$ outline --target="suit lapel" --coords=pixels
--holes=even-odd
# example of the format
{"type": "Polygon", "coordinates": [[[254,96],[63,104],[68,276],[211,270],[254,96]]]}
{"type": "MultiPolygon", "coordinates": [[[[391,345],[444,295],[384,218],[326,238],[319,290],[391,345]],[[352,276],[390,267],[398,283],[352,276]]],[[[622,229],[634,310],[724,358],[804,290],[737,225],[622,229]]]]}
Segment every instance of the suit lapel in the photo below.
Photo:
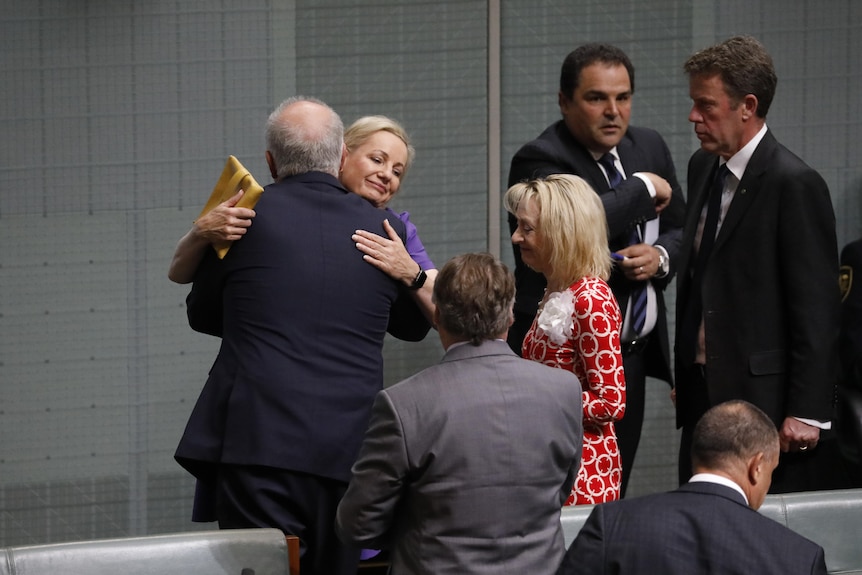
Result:
{"type": "Polygon", "coordinates": [[[556,134],[562,146],[566,151],[560,158],[560,162],[569,163],[572,174],[580,174],[598,194],[607,193],[610,189],[603,171],[587,149],[575,140],[562,120],[557,125],[556,134]]]}
{"type": "Polygon", "coordinates": [[[644,153],[635,144],[631,137],[630,132],[627,131],[619,143],[616,148],[627,179],[632,177],[633,174],[640,171],[648,171],[646,168],[646,159],[644,153]]]}
{"type": "MultiPolygon", "coordinates": [[[[700,151],[695,153],[690,162],[688,181],[689,196],[683,235],[681,242],[679,270],[687,270],[694,265],[693,258],[694,241],[701,213],[708,197],[710,183],[718,163],[718,157],[704,151],[700,151]]],[[[691,275],[687,273],[679,274],[679,282],[681,289],[685,290],[691,275]]]]}
{"type": "Polygon", "coordinates": [[[758,191],[761,185],[762,176],[766,171],[777,143],[769,130],[763,138],[753,153],[735,193],[725,218],[718,233],[713,249],[713,253],[718,252],[732,234],[757,196],[758,191]]]}

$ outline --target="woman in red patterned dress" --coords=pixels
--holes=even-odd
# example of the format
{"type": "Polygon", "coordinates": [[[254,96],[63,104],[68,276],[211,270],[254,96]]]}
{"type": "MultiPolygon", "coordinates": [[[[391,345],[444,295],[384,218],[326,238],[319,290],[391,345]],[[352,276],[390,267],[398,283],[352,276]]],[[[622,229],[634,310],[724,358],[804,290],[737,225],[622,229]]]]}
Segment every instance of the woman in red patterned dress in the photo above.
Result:
{"type": "Polygon", "coordinates": [[[517,226],[511,241],[518,246],[524,263],[546,277],[547,287],[533,323],[525,338],[522,349],[523,357],[573,372],[580,380],[582,388],[584,439],[581,467],[573,490],[566,504],[592,504],[615,500],[620,497],[621,461],[614,425],[623,416],[625,408],[625,382],[620,343],[621,311],[606,281],[611,272],[612,260],[607,245],[606,219],[599,197],[584,180],[576,176],[561,174],[512,186],[505,196],[506,209],[517,217],[517,226]]]}

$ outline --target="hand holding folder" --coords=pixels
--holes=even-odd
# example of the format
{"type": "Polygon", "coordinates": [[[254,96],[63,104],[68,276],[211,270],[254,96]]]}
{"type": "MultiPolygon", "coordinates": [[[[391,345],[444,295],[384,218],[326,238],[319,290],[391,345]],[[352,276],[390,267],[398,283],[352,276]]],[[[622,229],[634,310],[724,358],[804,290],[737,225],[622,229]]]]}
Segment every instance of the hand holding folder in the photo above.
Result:
{"type": "MultiPolygon", "coordinates": [[[[235,207],[254,208],[264,190],[245,167],[232,155],[228,158],[221,175],[206,204],[198,217],[199,218],[236,194],[241,189],[245,192],[235,207]]],[[[233,242],[227,241],[213,243],[213,247],[220,259],[224,258],[233,242]]]]}

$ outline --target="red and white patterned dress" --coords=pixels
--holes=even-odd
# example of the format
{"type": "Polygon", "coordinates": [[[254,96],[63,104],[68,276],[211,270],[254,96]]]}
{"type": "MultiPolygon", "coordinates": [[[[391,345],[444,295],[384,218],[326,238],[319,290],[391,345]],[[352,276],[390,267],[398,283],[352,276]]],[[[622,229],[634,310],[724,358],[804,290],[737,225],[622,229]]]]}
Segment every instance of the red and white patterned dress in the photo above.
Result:
{"type": "Polygon", "coordinates": [[[575,282],[566,290],[574,299],[572,334],[562,345],[555,344],[537,324],[543,308],[541,307],[523,343],[523,357],[551,366],[573,371],[582,384],[584,440],[581,465],[574,487],[565,505],[600,503],[620,499],[621,460],[616,437],[614,422],[622,418],[625,410],[625,379],[620,345],[621,311],[606,281],[593,277],[586,277],[575,282]]]}

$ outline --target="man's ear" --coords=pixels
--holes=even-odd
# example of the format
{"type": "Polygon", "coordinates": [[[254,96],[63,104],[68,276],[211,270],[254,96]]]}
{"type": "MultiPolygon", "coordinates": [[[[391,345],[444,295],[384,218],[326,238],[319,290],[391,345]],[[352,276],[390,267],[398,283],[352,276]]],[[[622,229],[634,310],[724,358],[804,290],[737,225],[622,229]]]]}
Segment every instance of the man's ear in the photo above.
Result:
{"type": "Polygon", "coordinates": [[[267,150],[265,154],[266,162],[269,167],[272,178],[276,181],[278,180],[277,170],[276,168],[274,159],[270,151],[267,150]]]}
{"type": "Polygon", "coordinates": [[[757,108],[758,106],[758,100],[756,96],[752,94],[748,94],[742,99],[743,113],[743,119],[746,121],[756,117],[757,108]]]}
{"type": "Polygon", "coordinates": [[[564,94],[562,91],[558,91],[558,105],[562,113],[566,107],[569,101],[569,100],[564,94]]]}
{"type": "Polygon", "coordinates": [[[752,485],[757,485],[762,482],[767,471],[765,463],[765,456],[764,452],[760,451],[749,459],[748,466],[748,471],[747,469],[749,483],[752,485]]]}
{"type": "Polygon", "coordinates": [[[343,170],[348,154],[348,150],[346,146],[343,142],[342,147],[342,151],[340,164],[339,168],[339,172],[340,174],[343,170]]]}

